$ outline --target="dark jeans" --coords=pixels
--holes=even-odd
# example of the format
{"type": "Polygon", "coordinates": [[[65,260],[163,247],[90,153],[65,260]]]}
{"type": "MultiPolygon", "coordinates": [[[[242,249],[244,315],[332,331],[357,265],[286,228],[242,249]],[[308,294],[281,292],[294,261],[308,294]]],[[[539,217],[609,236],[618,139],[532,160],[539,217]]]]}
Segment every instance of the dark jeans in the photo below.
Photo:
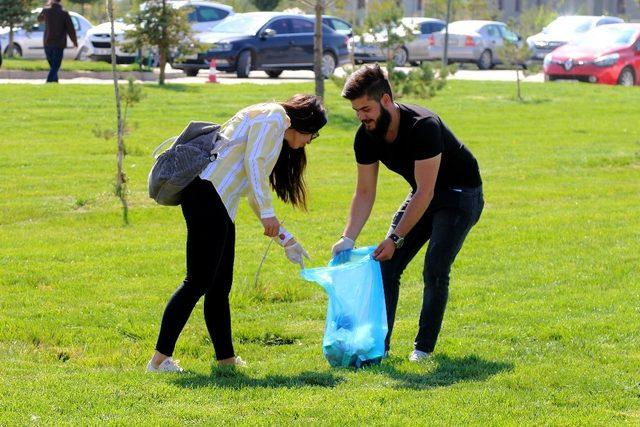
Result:
{"type": "Polygon", "coordinates": [[[64,52],[64,48],[50,47],[45,46],[44,48],[47,60],[50,66],[50,70],[47,78],[47,82],[58,82],[58,72],[61,66],[62,61],[64,52]]]}
{"type": "MultiPolygon", "coordinates": [[[[425,256],[423,273],[424,285],[423,299],[418,332],[414,342],[415,349],[429,353],[434,350],[441,327],[448,296],[449,278],[451,267],[469,231],[479,220],[484,204],[482,187],[475,188],[460,188],[438,191],[424,215],[405,237],[404,245],[396,251],[391,259],[381,263],[389,330],[385,342],[388,351],[396,313],[401,275],[409,263],[428,240],[429,242],[425,256]]],[[[390,230],[398,224],[413,194],[409,195],[393,218],[390,230]]]]}
{"type": "Polygon", "coordinates": [[[220,197],[211,182],[196,178],[193,182],[182,191],[182,210],[186,221],[187,229],[186,259],[187,269],[186,278],[170,299],[165,310],[156,347],[157,351],[168,356],[172,355],[179,335],[183,329],[197,301],[204,295],[204,317],[218,360],[229,358],[235,356],[232,342],[229,300],[233,277],[235,234],[235,228],[220,197]]]}

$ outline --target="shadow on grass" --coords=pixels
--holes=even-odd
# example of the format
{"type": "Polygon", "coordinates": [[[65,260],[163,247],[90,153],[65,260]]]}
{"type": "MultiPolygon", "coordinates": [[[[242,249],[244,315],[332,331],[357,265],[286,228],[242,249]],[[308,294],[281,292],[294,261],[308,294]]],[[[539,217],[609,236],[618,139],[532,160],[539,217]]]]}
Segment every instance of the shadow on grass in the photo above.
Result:
{"type": "Polygon", "coordinates": [[[197,86],[193,85],[180,84],[174,83],[165,83],[164,85],[160,85],[156,83],[155,85],[149,85],[144,89],[150,89],[167,91],[182,92],[196,93],[201,92],[201,88],[197,86]]]}
{"type": "Polygon", "coordinates": [[[377,371],[389,376],[398,382],[393,388],[427,389],[450,386],[460,382],[483,381],[494,375],[504,371],[509,371],[513,370],[513,364],[509,363],[485,360],[475,355],[452,358],[446,355],[437,355],[423,365],[429,370],[423,374],[412,372],[403,372],[396,369],[399,362],[392,359],[381,365],[372,368],[373,372],[377,371]],[[431,363],[435,365],[435,369],[429,369],[431,363]]]}
{"type": "Polygon", "coordinates": [[[212,375],[207,375],[192,373],[184,373],[175,379],[175,383],[180,386],[187,388],[220,387],[220,388],[239,389],[248,387],[257,388],[284,388],[317,387],[332,388],[344,381],[344,379],[329,372],[303,372],[297,375],[288,376],[284,375],[269,375],[262,378],[255,378],[247,376],[242,369],[228,369],[213,368],[212,375]]]}

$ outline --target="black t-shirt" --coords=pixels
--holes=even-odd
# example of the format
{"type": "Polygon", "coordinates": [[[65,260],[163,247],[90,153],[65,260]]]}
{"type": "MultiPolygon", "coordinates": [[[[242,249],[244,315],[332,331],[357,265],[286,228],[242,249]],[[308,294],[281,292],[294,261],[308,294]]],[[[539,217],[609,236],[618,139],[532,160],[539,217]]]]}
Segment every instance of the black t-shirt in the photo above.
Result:
{"type": "Polygon", "coordinates": [[[467,147],[458,140],[442,121],[438,115],[420,106],[397,104],[400,110],[400,122],[398,136],[393,142],[388,143],[382,139],[367,134],[363,124],[357,131],[354,144],[354,148],[356,159],[359,164],[370,164],[380,161],[388,168],[402,176],[410,185],[415,192],[417,186],[414,173],[415,161],[427,159],[442,154],[439,170],[435,187],[435,193],[451,187],[478,187],[482,184],[477,161],[467,147]]]}

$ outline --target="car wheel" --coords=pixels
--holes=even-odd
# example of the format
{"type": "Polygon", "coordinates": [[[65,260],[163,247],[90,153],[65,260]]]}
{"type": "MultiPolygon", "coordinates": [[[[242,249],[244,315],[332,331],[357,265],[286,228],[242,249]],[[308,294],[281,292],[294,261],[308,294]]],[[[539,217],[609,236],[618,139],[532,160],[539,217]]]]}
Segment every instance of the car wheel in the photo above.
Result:
{"type": "Polygon", "coordinates": [[[282,74],[283,70],[265,70],[265,72],[269,77],[270,78],[277,78],[282,74]]]}
{"type": "Polygon", "coordinates": [[[194,77],[198,76],[200,70],[197,68],[187,68],[183,70],[187,77],[194,77]]]}
{"type": "Polygon", "coordinates": [[[88,53],[89,55],[89,51],[87,47],[81,47],[76,56],[76,60],[83,61],[89,61],[90,59],[88,53]]]}
{"type": "Polygon", "coordinates": [[[483,51],[479,58],[477,62],[477,65],[480,70],[487,70],[491,68],[493,62],[492,57],[491,51],[487,49],[483,51]]]}
{"type": "MultiPolygon", "coordinates": [[[[22,56],[22,50],[20,46],[14,43],[13,46],[13,57],[16,58],[21,58],[22,56]]],[[[9,49],[9,47],[8,46],[5,50],[5,57],[8,57],[9,49]]]]}
{"type": "Polygon", "coordinates": [[[393,60],[395,62],[396,66],[402,67],[406,66],[408,58],[408,54],[407,50],[403,47],[399,47],[394,51],[393,60]]]}
{"type": "Polygon", "coordinates": [[[327,78],[333,74],[335,70],[336,66],[336,60],[333,54],[329,52],[324,52],[322,59],[322,69],[321,67],[323,78],[327,78]]]}
{"type": "Polygon", "coordinates": [[[246,78],[248,77],[252,67],[252,62],[251,51],[246,50],[241,52],[238,58],[237,67],[236,73],[238,78],[246,78]]]}
{"type": "Polygon", "coordinates": [[[625,67],[621,72],[618,79],[618,85],[625,86],[633,86],[635,83],[635,75],[632,69],[628,67],[625,67]]]}

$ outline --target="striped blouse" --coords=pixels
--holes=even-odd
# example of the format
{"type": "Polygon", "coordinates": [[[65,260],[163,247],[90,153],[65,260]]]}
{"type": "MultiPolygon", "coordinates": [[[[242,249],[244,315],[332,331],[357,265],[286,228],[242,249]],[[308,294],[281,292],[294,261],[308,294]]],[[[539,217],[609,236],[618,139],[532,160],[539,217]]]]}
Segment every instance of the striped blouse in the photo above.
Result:
{"type": "Polygon", "coordinates": [[[200,178],[211,181],[222,199],[230,218],[234,221],[240,197],[246,193],[250,205],[259,218],[274,217],[275,213],[273,208],[268,177],[272,172],[283,146],[284,131],[290,126],[290,121],[283,107],[277,103],[264,103],[250,106],[238,112],[222,127],[221,132],[233,142],[228,147],[219,152],[217,159],[209,164],[200,175],[200,178]]]}

